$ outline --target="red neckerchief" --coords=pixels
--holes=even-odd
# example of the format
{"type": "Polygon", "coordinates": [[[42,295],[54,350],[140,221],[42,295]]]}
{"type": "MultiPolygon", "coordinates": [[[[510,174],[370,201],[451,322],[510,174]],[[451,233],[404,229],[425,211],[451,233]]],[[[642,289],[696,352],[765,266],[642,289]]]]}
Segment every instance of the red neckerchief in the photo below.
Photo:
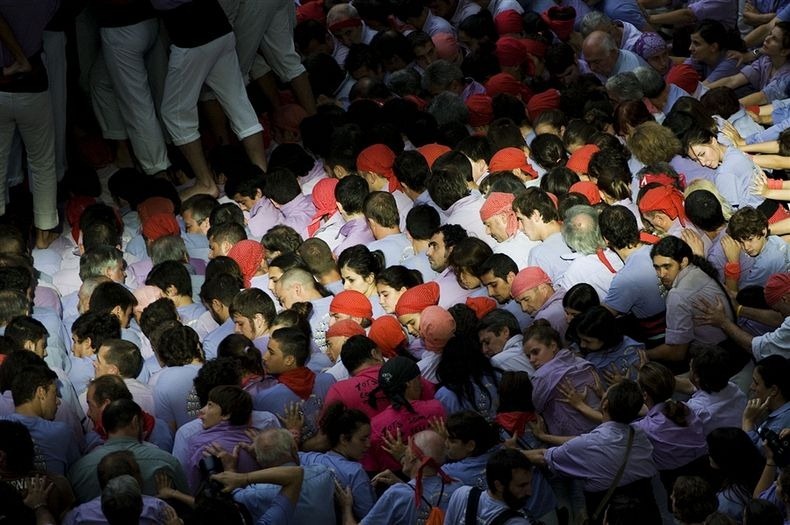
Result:
{"type": "Polygon", "coordinates": [[[495,422],[503,428],[510,434],[520,438],[524,433],[527,423],[536,421],[536,417],[534,413],[530,412],[504,412],[496,415],[495,422]]]}
{"type": "Polygon", "coordinates": [[[299,397],[304,400],[308,398],[312,393],[316,376],[314,372],[305,367],[300,367],[293,370],[281,373],[277,378],[279,382],[283,384],[295,393],[299,397]]]}
{"type": "Polygon", "coordinates": [[[423,478],[423,471],[426,466],[431,466],[437,470],[437,475],[441,478],[443,483],[450,483],[453,479],[445,473],[434,459],[425,455],[423,451],[415,444],[413,439],[410,439],[408,445],[412,453],[420,462],[415,479],[415,503],[416,507],[420,507],[422,503],[422,496],[423,488],[422,484],[423,478]]]}
{"type": "MultiPolygon", "coordinates": [[[[150,414],[144,411],[143,412],[143,440],[147,441],[151,434],[155,425],[156,421],[154,417],[150,414]]],[[[101,422],[96,422],[94,425],[94,429],[97,434],[105,441],[108,439],[108,435],[101,422]]]]}

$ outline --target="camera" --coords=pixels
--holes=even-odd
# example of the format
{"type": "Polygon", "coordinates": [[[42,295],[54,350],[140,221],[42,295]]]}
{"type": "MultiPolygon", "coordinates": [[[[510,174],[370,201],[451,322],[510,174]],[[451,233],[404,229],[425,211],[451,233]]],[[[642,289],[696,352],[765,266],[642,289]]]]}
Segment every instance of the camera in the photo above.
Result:
{"type": "Polygon", "coordinates": [[[201,492],[206,496],[211,497],[218,497],[222,495],[223,485],[217,481],[210,479],[212,475],[220,473],[224,470],[220,459],[213,455],[202,458],[199,462],[199,468],[202,480],[202,488],[201,492]]]}
{"type": "Polygon", "coordinates": [[[757,429],[758,434],[766,443],[766,444],[773,454],[773,458],[777,466],[781,468],[790,464],[790,435],[782,438],[777,433],[766,426],[763,426],[757,429]]]}

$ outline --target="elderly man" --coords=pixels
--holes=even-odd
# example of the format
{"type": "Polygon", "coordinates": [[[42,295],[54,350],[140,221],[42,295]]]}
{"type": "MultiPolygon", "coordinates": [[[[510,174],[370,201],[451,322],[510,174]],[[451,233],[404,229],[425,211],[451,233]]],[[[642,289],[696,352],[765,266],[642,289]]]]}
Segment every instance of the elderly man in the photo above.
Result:
{"type": "Polygon", "coordinates": [[[344,46],[349,47],[356,44],[369,44],[377,33],[366,25],[355,8],[349,3],[341,3],[332,7],[327,13],[326,22],[327,27],[337,41],[344,46]]]}
{"type": "Polygon", "coordinates": [[[549,277],[540,267],[527,267],[517,274],[511,286],[511,295],[515,301],[519,303],[523,311],[533,316],[534,319],[546,319],[555,330],[563,337],[568,326],[562,302],[566,290],[562,288],[553,286],[549,277]]]}
{"type": "Polygon", "coordinates": [[[660,113],[653,114],[659,122],[663,122],[664,118],[671,110],[677,100],[682,97],[691,95],[675,84],[667,83],[661,75],[653,67],[647,67],[640,67],[633,71],[639,82],[645,97],[649,99],[651,103],[660,113]]]}
{"type": "Polygon", "coordinates": [[[611,34],[601,31],[594,31],[583,41],[582,50],[585,60],[594,74],[604,83],[610,77],[622,72],[631,71],[638,67],[647,67],[647,63],[642,58],[630,51],[624,49],[620,49],[611,34]]]}
{"type": "Polygon", "coordinates": [[[491,192],[480,210],[480,217],[489,235],[495,239],[496,243],[492,248],[495,253],[501,253],[510,256],[520,269],[527,266],[530,252],[540,242],[531,240],[519,228],[519,222],[513,209],[514,195],[509,193],[491,192]]]}

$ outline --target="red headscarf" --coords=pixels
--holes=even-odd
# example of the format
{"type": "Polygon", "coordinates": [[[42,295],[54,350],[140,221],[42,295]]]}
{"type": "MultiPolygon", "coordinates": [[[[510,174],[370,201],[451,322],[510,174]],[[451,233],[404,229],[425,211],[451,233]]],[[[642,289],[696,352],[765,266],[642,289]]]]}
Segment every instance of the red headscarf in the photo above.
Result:
{"type": "Polygon", "coordinates": [[[313,389],[316,377],[315,373],[308,368],[304,367],[299,367],[282,373],[277,376],[278,382],[283,384],[297,395],[300,399],[305,400],[311,396],[313,389]]]}
{"type": "Polygon", "coordinates": [[[517,67],[524,63],[527,59],[527,51],[522,40],[512,37],[504,36],[497,39],[495,53],[501,67],[517,67]]]}
{"type": "Polygon", "coordinates": [[[541,18],[545,21],[558,38],[564,42],[568,41],[573,32],[576,14],[575,8],[569,6],[553,6],[541,14],[541,18]]]}
{"type": "Polygon", "coordinates": [[[585,196],[592,206],[599,204],[602,200],[598,186],[593,181],[579,181],[570,186],[569,192],[579,193],[585,196]]]}
{"type": "Polygon", "coordinates": [[[312,237],[321,225],[321,220],[326,216],[331,215],[337,212],[336,201],[334,192],[339,180],[333,177],[319,180],[314,187],[311,196],[313,204],[316,208],[316,212],[307,228],[308,236],[312,237]]]}
{"type": "Polygon", "coordinates": [[[506,231],[509,237],[514,235],[518,229],[518,221],[512,207],[513,202],[515,198],[513,194],[501,192],[491,192],[480,209],[480,217],[483,222],[495,215],[502,214],[506,215],[507,222],[506,231]]]}
{"type": "Polygon", "coordinates": [[[390,192],[394,191],[400,187],[393,171],[393,164],[395,159],[395,155],[390,148],[383,144],[375,144],[364,149],[358,156],[356,163],[358,171],[371,172],[387,179],[390,192]]]}
{"type": "Polygon", "coordinates": [[[764,288],[764,294],[766,302],[771,308],[780,302],[784,296],[790,293],[790,273],[785,272],[783,273],[776,273],[770,276],[769,277],[764,288]]]}
{"type": "Polygon", "coordinates": [[[433,35],[431,39],[434,44],[438,58],[452,62],[454,62],[458,57],[460,50],[457,40],[454,35],[447,33],[438,33],[433,35]]]}
{"type": "Polygon", "coordinates": [[[228,253],[228,257],[232,258],[238,265],[244,279],[244,284],[245,288],[251,287],[251,279],[258,271],[265,255],[264,247],[258,242],[251,240],[242,240],[235,244],[228,253]]]}
{"type": "Polygon", "coordinates": [[[466,299],[465,304],[473,310],[478,320],[482,319],[486,314],[496,309],[497,305],[496,301],[489,297],[470,297],[466,299]]]}
{"type": "Polygon", "coordinates": [[[514,33],[521,33],[523,30],[522,16],[516,10],[505,10],[495,16],[494,20],[497,32],[500,35],[506,35],[514,33]]]}
{"type": "Polygon", "coordinates": [[[668,72],[665,79],[667,83],[676,85],[690,94],[695,92],[701,79],[699,74],[695,68],[688,64],[676,64],[668,72]]]}
{"type": "Polygon", "coordinates": [[[549,89],[531,97],[527,104],[527,109],[530,119],[535,120],[544,112],[550,110],[559,109],[560,105],[560,94],[558,90],[554,89],[549,89]]]}
{"type": "Polygon", "coordinates": [[[524,102],[528,101],[532,95],[531,90],[511,75],[507,73],[499,73],[494,75],[484,84],[488,95],[492,97],[502,93],[510,94],[519,98],[524,102]]]}
{"type": "Polygon", "coordinates": [[[682,193],[673,187],[667,186],[660,186],[652,188],[644,193],[638,204],[639,209],[642,214],[658,211],[666,214],[671,220],[679,219],[681,225],[685,226],[686,218],[684,207],[684,198],[682,193]]]}
{"type": "Polygon", "coordinates": [[[452,150],[448,146],[436,143],[431,143],[419,147],[417,150],[425,159],[428,164],[429,168],[432,167],[437,158],[452,150]]]}
{"type": "Polygon", "coordinates": [[[355,321],[351,319],[343,319],[338,321],[337,321],[331,326],[327,330],[325,334],[327,338],[334,337],[351,337],[355,335],[365,335],[365,330],[355,321]]]}
{"type": "Polygon", "coordinates": [[[373,316],[371,303],[365,295],[357,291],[349,290],[344,290],[334,296],[330,304],[329,313],[339,313],[348,315],[355,317],[372,320],[373,316]]]}
{"type": "Polygon", "coordinates": [[[484,94],[475,94],[466,99],[465,103],[469,112],[469,125],[473,127],[479,127],[487,125],[491,123],[493,119],[492,97],[484,94]]]}
{"type": "Polygon", "coordinates": [[[515,147],[508,147],[500,150],[493,155],[489,163],[489,172],[504,171],[509,171],[518,168],[527,174],[533,179],[537,177],[537,174],[527,161],[524,151],[515,147]]]}
{"type": "Polygon", "coordinates": [[[420,313],[429,306],[437,305],[439,301],[440,289],[436,282],[430,280],[430,282],[415,286],[406,290],[400,297],[396,306],[396,315],[399,317],[403,315],[415,313],[420,313]]]}
{"type": "Polygon", "coordinates": [[[172,212],[168,213],[156,213],[147,217],[142,223],[142,235],[149,241],[154,241],[165,236],[179,236],[181,231],[180,227],[175,217],[172,212]]]}
{"type": "Polygon", "coordinates": [[[172,201],[164,197],[151,197],[136,206],[140,222],[145,222],[147,219],[155,214],[164,213],[175,214],[175,209],[172,201]]]}
{"type": "Polygon", "coordinates": [[[71,226],[71,232],[74,242],[79,242],[80,233],[79,222],[80,218],[87,207],[96,203],[96,199],[92,197],[80,196],[75,196],[68,199],[65,206],[66,219],[71,226]]]}
{"type": "Polygon", "coordinates": [[[314,20],[324,25],[326,20],[326,14],[324,10],[324,0],[313,0],[307,2],[303,1],[297,8],[297,24],[309,20],[314,20]]]}
{"type": "Polygon", "coordinates": [[[426,350],[434,352],[441,352],[454,334],[456,330],[456,324],[454,319],[448,311],[440,306],[429,306],[421,312],[420,321],[419,333],[426,350]]]}
{"type": "Polygon", "coordinates": [[[383,356],[388,359],[397,356],[397,349],[408,341],[399,322],[392,316],[386,315],[378,318],[372,322],[368,332],[368,336],[376,345],[381,351],[383,356]]]}
{"type": "Polygon", "coordinates": [[[523,293],[536,287],[542,284],[551,284],[551,279],[540,267],[535,266],[522,269],[516,276],[511,285],[511,296],[515,299],[522,295],[523,293]]]}
{"type": "Polygon", "coordinates": [[[590,160],[592,156],[601,150],[595,144],[586,144],[575,151],[570,156],[565,166],[578,174],[587,174],[590,160]]]}

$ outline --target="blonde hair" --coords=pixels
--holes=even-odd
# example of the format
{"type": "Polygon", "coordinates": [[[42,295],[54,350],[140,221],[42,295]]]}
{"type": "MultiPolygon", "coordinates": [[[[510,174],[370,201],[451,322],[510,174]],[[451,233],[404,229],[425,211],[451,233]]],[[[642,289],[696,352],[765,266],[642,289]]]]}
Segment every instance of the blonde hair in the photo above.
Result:
{"type": "Polygon", "coordinates": [[[682,152],[682,145],[679,139],[667,128],[655,122],[645,122],[635,127],[633,132],[627,140],[627,146],[637,160],[648,166],[662,162],[668,162],[675,156],[682,152]]]}
{"type": "Polygon", "coordinates": [[[684,197],[687,199],[690,194],[698,190],[706,190],[713,194],[720,203],[722,208],[722,213],[725,221],[729,221],[734,212],[733,208],[726,198],[721,195],[714,183],[706,179],[696,179],[688,184],[684,192],[684,197]]]}

